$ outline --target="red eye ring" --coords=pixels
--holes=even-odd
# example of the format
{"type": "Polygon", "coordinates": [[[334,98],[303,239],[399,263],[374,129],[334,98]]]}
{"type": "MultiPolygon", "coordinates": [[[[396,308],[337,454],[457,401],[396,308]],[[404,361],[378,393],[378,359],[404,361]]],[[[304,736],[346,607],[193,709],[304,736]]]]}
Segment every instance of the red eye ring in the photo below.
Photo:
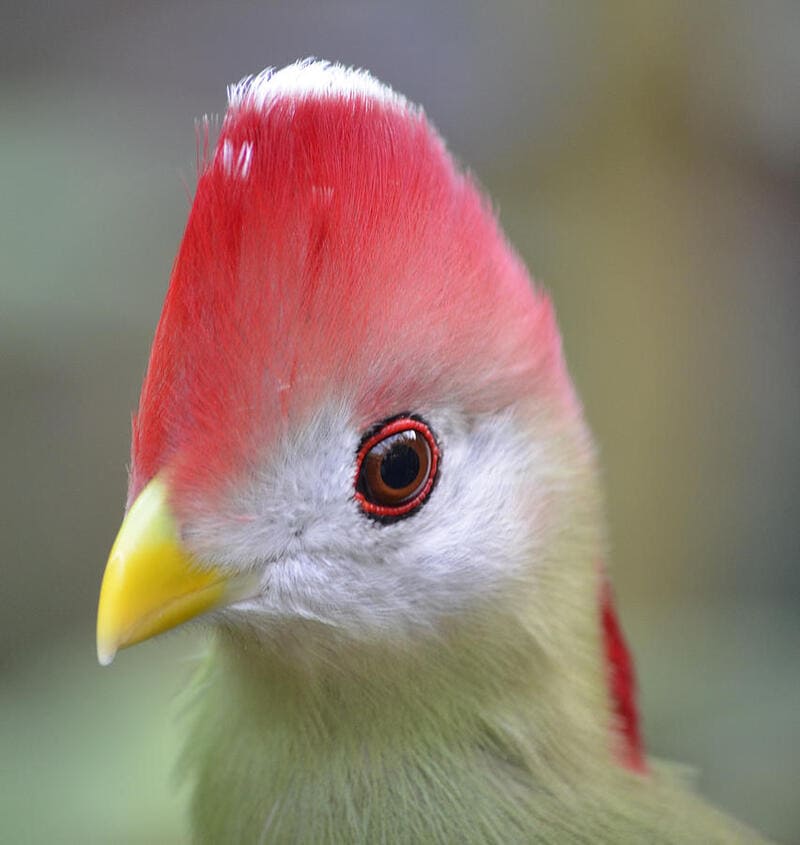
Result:
{"type": "Polygon", "coordinates": [[[427,498],[435,483],[440,459],[440,450],[430,427],[418,417],[405,415],[389,420],[364,439],[357,452],[355,483],[355,499],[366,514],[380,520],[389,520],[406,516],[418,508],[427,498]],[[411,479],[407,487],[391,487],[382,483],[384,458],[391,456],[397,445],[407,446],[406,453],[414,452],[418,478],[411,479]],[[410,492],[394,502],[394,494],[404,494],[407,488],[410,492]],[[413,435],[404,439],[403,435],[413,435]]]}

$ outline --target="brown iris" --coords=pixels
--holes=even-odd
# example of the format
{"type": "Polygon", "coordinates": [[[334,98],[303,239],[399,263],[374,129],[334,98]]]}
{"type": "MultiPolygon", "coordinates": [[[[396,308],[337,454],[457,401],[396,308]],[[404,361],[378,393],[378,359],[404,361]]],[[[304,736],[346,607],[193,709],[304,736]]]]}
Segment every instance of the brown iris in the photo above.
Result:
{"type": "Polygon", "coordinates": [[[367,514],[383,518],[399,517],[409,514],[422,504],[432,488],[438,467],[439,453],[435,439],[427,424],[418,418],[402,416],[389,421],[365,439],[359,451],[357,460],[356,499],[367,514]]]}

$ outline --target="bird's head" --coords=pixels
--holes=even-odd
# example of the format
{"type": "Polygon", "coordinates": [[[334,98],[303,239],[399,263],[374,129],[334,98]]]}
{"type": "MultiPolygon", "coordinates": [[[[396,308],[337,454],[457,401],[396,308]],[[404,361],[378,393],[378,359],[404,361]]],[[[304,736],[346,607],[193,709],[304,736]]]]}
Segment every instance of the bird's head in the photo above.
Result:
{"type": "Polygon", "coordinates": [[[270,648],[287,636],[318,651],[323,640],[334,650],[361,644],[399,644],[405,650],[501,608],[524,607],[531,626],[542,625],[569,559],[595,554],[594,521],[582,517],[593,508],[591,447],[565,367],[551,302],[530,280],[472,179],[457,168],[420,110],[363,72],[310,60],[233,85],[215,149],[203,164],[186,232],[174,267],[134,423],[129,508],[106,569],[97,621],[100,662],[110,662],[116,651],[202,613],[270,648]]]}

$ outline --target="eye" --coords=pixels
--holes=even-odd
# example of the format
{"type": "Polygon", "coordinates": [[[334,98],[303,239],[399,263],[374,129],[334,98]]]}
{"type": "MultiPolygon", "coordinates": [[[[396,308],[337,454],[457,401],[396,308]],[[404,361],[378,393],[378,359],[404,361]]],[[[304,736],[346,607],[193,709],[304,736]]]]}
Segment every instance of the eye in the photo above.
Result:
{"type": "Polygon", "coordinates": [[[435,481],[440,455],[434,436],[426,423],[416,417],[402,416],[382,424],[378,430],[368,435],[360,447],[357,458],[356,490],[355,497],[365,514],[381,519],[403,517],[415,511],[427,498],[435,481]]]}

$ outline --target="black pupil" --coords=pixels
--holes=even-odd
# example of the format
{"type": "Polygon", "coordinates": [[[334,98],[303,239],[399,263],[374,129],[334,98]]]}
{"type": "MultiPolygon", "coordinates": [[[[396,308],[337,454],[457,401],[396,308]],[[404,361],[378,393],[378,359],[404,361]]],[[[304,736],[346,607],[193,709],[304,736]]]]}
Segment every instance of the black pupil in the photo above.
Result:
{"type": "Polygon", "coordinates": [[[392,446],[380,463],[380,475],[383,482],[391,489],[400,490],[412,484],[418,476],[420,469],[420,458],[416,451],[406,443],[399,443],[392,446]]]}

